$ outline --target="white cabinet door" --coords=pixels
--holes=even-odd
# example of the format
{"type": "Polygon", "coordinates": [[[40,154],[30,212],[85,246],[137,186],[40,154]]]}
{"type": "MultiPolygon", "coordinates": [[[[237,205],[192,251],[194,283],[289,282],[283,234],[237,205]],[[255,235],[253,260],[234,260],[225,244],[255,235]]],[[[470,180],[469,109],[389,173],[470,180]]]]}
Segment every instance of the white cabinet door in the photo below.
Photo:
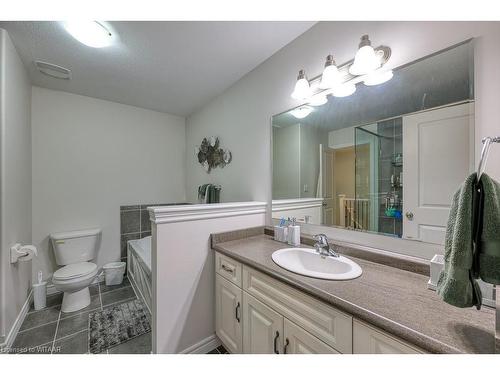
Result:
{"type": "Polygon", "coordinates": [[[243,291],[257,298],[279,314],[294,322],[339,352],[347,354],[352,353],[352,317],[296,289],[249,267],[243,266],[243,291]]]}
{"type": "Polygon", "coordinates": [[[404,198],[403,213],[403,237],[438,244],[444,243],[446,225],[449,214],[452,197],[459,186],[474,169],[474,106],[470,103],[453,106],[429,111],[403,117],[403,194],[404,198]]]}
{"type": "Polygon", "coordinates": [[[384,333],[354,319],[353,324],[353,354],[421,354],[422,352],[418,349],[408,345],[384,333]]]}
{"type": "Polygon", "coordinates": [[[223,343],[226,348],[232,353],[242,353],[242,290],[219,275],[216,275],[216,333],[223,343]]]}
{"type": "Polygon", "coordinates": [[[284,321],[284,343],[283,352],[286,354],[341,354],[297,325],[285,318],[284,321]]]}
{"type": "Polygon", "coordinates": [[[243,336],[243,352],[246,354],[278,354],[282,353],[283,328],[283,316],[276,312],[245,292],[243,292],[243,325],[244,329],[243,336]]]}

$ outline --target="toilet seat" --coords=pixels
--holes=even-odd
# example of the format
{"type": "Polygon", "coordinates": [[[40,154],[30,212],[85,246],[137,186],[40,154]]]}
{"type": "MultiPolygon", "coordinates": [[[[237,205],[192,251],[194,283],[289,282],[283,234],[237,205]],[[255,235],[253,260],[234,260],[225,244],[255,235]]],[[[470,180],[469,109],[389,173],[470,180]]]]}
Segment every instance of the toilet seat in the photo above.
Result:
{"type": "Polygon", "coordinates": [[[97,266],[95,263],[87,262],[80,262],[78,263],[70,264],[63,267],[57,270],[53,275],[53,281],[66,281],[75,279],[87,276],[97,272],[97,266]]]}

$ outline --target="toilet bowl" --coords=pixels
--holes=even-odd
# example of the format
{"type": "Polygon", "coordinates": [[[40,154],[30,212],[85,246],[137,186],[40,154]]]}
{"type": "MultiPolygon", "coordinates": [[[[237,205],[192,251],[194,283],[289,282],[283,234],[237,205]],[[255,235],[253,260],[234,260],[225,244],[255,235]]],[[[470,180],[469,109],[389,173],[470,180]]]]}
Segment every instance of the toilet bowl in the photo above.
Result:
{"type": "Polygon", "coordinates": [[[52,281],[55,289],[64,293],[61,309],[62,312],[73,312],[87,307],[90,303],[90,297],[89,286],[93,281],[97,275],[98,271],[97,265],[90,262],[81,262],[65,266],[59,269],[54,273],[52,281]]]}
{"type": "Polygon", "coordinates": [[[90,297],[89,286],[97,276],[98,270],[97,264],[90,262],[96,258],[101,229],[89,229],[68,232],[51,234],[50,236],[53,249],[57,264],[62,267],[55,272],[52,279],[55,289],[64,293],[61,309],[62,312],[73,312],[87,307],[90,303],[90,297]]]}

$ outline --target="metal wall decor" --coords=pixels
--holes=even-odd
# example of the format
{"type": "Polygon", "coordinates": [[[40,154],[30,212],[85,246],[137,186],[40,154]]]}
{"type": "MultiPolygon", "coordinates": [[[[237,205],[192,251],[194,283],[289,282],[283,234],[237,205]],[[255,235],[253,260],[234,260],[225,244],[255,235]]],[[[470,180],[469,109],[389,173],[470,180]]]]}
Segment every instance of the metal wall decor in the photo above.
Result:
{"type": "Polygon", "coordinates": [[[198,161],[202,166],[208,174],[214,168],[218,167],[223,168],[232,161],[232,154],[229,150],[225,150],[219,147],[220,142],[218,137],[211,137],[208,139],[204,138],[200,146],[195,148],[195,155],[198,159],[198,161]]]}

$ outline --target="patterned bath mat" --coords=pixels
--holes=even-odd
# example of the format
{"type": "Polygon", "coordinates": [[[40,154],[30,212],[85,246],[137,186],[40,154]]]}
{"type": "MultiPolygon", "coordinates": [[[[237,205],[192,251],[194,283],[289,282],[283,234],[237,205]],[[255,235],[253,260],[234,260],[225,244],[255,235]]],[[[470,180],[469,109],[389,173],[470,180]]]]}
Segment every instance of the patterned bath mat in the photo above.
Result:
{"type": "Polygon", "coordinates": [[[101,311],[93,312],[89,314],[89,337],[88,341],[89,347],[89,352],[95,354],[105,351],[110,348],[125,342],[143,334],[150,332],[151,328],[145,306],[140,300],[135,300],[107,308],[101,311]]]}

